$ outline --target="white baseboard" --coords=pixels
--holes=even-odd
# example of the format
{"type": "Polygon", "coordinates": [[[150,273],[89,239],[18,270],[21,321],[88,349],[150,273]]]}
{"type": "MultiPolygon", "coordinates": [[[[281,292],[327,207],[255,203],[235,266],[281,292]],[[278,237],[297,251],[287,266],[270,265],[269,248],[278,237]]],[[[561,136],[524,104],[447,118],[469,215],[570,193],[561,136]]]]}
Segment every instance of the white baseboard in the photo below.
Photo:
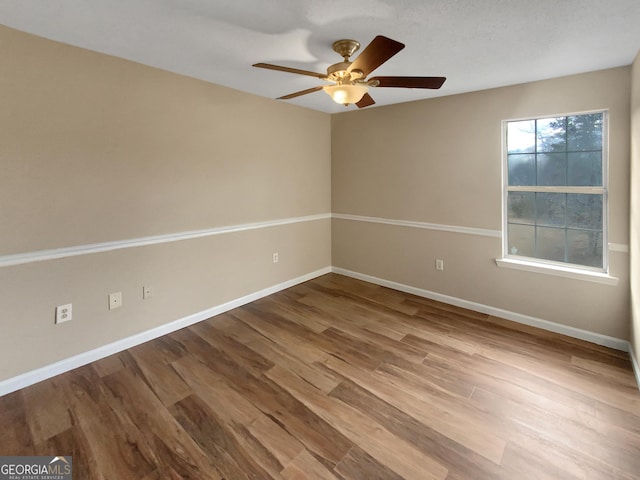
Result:
{"type": "Polygon", "coordinates": [[[640,391],[640,364],[638,363],[638,359],[635,354],[633,349],[630,345],[629,352],[630,356],[633,370],[638,388],[640,391]]]}
{"type": "Polygon", "coordinates": [[[550,331],[627,352],[630,348],[629,343],[625,340],[541,319],[481,304],[399,283],[336,267],[332,267],[333,272],[415,295],[468,309],[550,331]]]}
{"type": "Polygon", "coordinates": [[[0,396],[16,391],[57,375],[71,370],[141,344],[199,322],[280,291],[306,281],[331,272],[331,267],[324,268],[307,274],[244,296],[222,304],[120,340],[74,356],[17,376],[0,381],[0,396]]]}
{"type": "Polygon", "coordinates": [[[640,365],[628,342],[624,340],[536,318],[453,297],[337,267],[327,267],[264,289],[140,333],[11,378],[0,381],[0,396],[4,395],[122,351],[170,333],[293,286],[331,272],[347,276],[408,293],[510,320],[620,350],[629,352],[636,380],[640,389],[640,365]]]}

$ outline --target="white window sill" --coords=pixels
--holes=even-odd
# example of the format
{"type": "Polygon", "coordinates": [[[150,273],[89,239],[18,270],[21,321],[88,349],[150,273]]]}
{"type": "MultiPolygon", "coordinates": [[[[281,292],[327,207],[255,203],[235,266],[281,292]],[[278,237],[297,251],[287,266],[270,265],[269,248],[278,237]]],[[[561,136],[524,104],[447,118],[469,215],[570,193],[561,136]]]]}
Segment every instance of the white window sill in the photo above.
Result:
{"type": "Polygon", "coordinates": [[[497,265],[501,267],[527,271],[549,275],[558,276],[580,280],[610,285],[618,285],[618,277],[613,277],[606,273],[588,271],[567,267],[552,265],[544,265],[527,261],[508,258],[495,259],[497,265]]]}

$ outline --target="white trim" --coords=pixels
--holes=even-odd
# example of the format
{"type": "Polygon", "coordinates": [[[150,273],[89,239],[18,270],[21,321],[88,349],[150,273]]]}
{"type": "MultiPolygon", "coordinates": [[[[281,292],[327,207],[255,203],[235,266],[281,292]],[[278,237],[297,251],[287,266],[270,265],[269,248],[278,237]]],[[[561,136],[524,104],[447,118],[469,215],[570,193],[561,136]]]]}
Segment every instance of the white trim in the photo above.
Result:
{"type": "MultiPolygon", "coordinates": [[[[311,221],[323,220],[333,218],[347,220],[450,232],[497,238],[501,238],[501,232],[497,230],[486,229],[403,220],[334,213],[335,214],[326,213],[299,217],[295,217],[268,221],[234,225],[191,231],[99,243],[5,255],[0,255],[0,268],[36,262],[104,252],[121,249],[173,242],[223,234],[311,221]]],[[[629,245],[609,243],[609,251],[629,253],[629,245]]]]}
{"type": "Polygon", "coordinates": [[[326,267],[321,269],[230,301],[134,335],[77,355],[64,359],[54,363],[20,375],[0,381],[0,396],[16,391],[52,377],[133,347],[233,309],[293,286],[331,272],[331,267],[326,267]]]}
{"type": "Polygon", "coordinates": [[[639,391],[640,389],[640,365],[636,356],[635,356],[633,347],[630,344],[629,348],[629,352],[632,366],[636,381],[639,391]]]}
{"type": "Polygon", "coordinates": [[[408,293],[487,314],[535,327],[605,346],[627,352],[630,348],[629,343],[625,340],[541,319],[481,304],[395,282],[333,266],[332,271],[336,273],[408,293]]]}
{"type": "Polygon", "coordinates": [[[602,195],[606,193],[606,189],[604,187],[574,186],[525,186],[507,185],[506,188],[508,192],[521,192],[544,193],[560,193],[583,194],[587,194],[602,195]]]}
{"type": "Polygon", "coordinates": [[[619,280],[618,278],[602,272],[583,270],[549,264],[545,264],[530,262],[523,260],[511,258],[494,259],[498,267],[504,267],[519,270],[569,278],[609,285],[617,285],[619,280]]]}
{"type": "Polygon", "coordinates": [[[502,121],[505,122],[515,122],[519,121],[532,120],[552,118],[572,116],[579,115],[585,115],[592,114],[596,113],[609,112],[609,108],[602,108],[600,109],[596,109],[580,111],[566,111],[563,113],[554,112],[550,111],[546,113],[543,113],[530,116],[510,118],[502,121]]]}
{"type": "Polygon", "coordinates": [[[629,245],[614,243],[609,242],[608,247],[609,251],[614,252],[629,253],[629,245]]]}
{"type": "Polygon", "coordinates": [[[145,237],[60,248],[0,256],[0,268],[5,267],[35,262],[103,252],[121,249],[159,244],[217,235],[271,227],[303,222],[330,219],[331,213],[325,213],[300,217],[296,217],[260,222],[242,224],[205,229],[145,237]]]}
{"type": "MultiPolygon", "coordinates": [[[[611,285],[617,285],[619,279],[606,273],[581,270],[563,266],[545,265],[512,258],[494,259],[498,266],[533,272],[611,285]]],[[[331,218],[389,225],[434,230],[475,235],[496,238],[502,238],[502,231],[496,230],[428,223],[422,222],[345,214],[334,213],[331,218]]],[[[608,243],[608,250],[618,252],[629,253],[629,245],[613,243],[608,243]]]]}
{"type": "Polygon", "coordinates": [[[498,230],[485,229],[469,227],[429,223],[416,221],[388,219],[388,218],[373,217],[347,214],[333,213],[331,217],[338,219],[357,221],[363,222],[384,224],[398,226],[417,228],[475,235],[481,236],[501,238],[501,232],[498,230]]]}
{"type": "MultiPolygon", "coordinates": [[[[331,218],[347,220],[382,224],[434,230],[482,236],[497,238],[502,238],[502,233],[500,230],[486,229],[471,227],[437,224],[424,222],[392,219],[386,218],[365,216],[337,213],[333,213],[331,218]]],[[[629,253],[629,246],[624,244],[614,243],[609,243],[607,248],[611,251],[629,253]]]]}

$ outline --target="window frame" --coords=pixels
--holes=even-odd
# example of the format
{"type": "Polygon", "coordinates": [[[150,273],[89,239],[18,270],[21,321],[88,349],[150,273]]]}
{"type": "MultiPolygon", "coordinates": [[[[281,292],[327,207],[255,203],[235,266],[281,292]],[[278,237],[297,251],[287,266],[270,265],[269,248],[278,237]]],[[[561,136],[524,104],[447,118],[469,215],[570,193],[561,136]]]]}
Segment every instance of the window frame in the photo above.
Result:
{"type": "Polygon", "coordinates": [[[554,113],[502,120],[501,124],[502,156],[502,258],[497,260],[498,265],[507,267],[571,277],[579,278],[583,275],[592,276],[597,279],[609,279],[609,251],[608,242],[609,220],[609,203],[608,199],[609,181],[609,109],[598,109],[585,111],[565,113],[554,113]],[[509,186],[507,132],[508,124],[512,122],[536,120],[583,115],[603,114],[602,134],[602,186],[509,186]],[[597,194],[601,195],[603,204],[602,221],[602,268],[525,256],[510,254],[508,246],[509,239],[508,232],[508,192],[561,193],[597,194]]]}

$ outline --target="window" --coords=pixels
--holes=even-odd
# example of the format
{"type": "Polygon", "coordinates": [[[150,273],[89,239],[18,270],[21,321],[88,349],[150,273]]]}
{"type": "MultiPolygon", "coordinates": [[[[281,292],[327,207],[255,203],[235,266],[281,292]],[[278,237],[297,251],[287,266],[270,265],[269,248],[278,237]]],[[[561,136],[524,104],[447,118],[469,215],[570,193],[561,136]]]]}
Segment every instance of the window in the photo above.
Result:
{"type": "Polygon", "coordinates": [[[600,272],[607,271],[607,205],[606,176],[607,114],[603,111],[590,113],[530,119],[504,122],[505,136],[504,204],[503,257],[531,262],[538,265],[571,267],[600,272]]]}

